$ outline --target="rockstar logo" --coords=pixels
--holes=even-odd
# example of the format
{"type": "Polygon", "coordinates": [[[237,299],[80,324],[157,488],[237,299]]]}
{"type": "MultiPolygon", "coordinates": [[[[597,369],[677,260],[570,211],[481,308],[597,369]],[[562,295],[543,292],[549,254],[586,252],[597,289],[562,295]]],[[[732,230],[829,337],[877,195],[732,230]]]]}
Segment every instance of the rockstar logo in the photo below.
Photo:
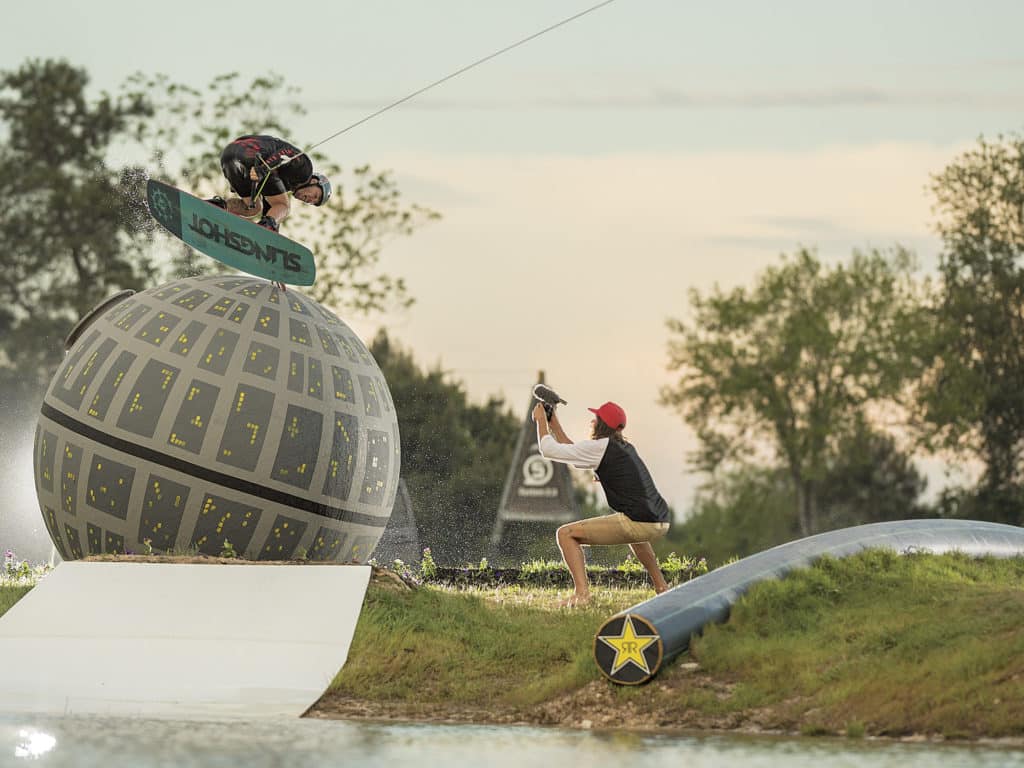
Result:
{"type": "Polygon", "coordinates": [[[615,682],[633,684],[644,682],[654,674],[660,664],[662,654],[660,636],[642,617],[628,614],[610,619],[599,631],[595,639],[595,657],[603,673],[615,682]]]}

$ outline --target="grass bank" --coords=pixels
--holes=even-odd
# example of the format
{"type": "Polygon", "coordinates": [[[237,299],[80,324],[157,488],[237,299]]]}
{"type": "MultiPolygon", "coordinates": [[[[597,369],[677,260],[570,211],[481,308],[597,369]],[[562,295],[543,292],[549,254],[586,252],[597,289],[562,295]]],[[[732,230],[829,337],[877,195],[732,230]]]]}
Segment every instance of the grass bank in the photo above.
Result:
{"type": "Polygon", "coordinates": [[[594,631],[610,615],[651,596],[648,590],[597,589],[595,602],[585,609],[557,609],[558,590],[533,588],[445,589],[427,585],[406,592],[371,585],[346,665],[311,715],[325,717],[362,717],[659,729],[735,729],[860,736],[928,736],[959,739],[1024,738],[1024,559],[972,559],[957,555],[898,555],[878,550],[842,560],[824,559],[814,567],[756,586],[736,606],[728,623],[711,627],[686,654],[672,662],[650,684],[636,688],[616,687],[602,679],[591,657],[594,631]]]}
{"type": "MultiPolygon", "coordinates": [[[[651,730],[718,729],[849,736],[930,737],[953,739],[1012,739],[1024,745],[1024,560],[895,554],[875,551],[840,560],[822,559],[815,566],[756,586],[735,606],[728,623],[709,627],[686,654],[668,663],[650,684],[632,689],[605,682],[591,658],[595,631],[609,616],[653,595],[648,588],[595,586],[593,603],[583,609],[560,609],[556,605],[567,589],[523,584],[444,586],[429,583],[413,588],[387,572],[378,570],[368,592],[346,664],[310,716],[490,723],[520,723],[651,730]]],[[[0,616],[32,588],[24,585],[0,585],[0,616]]]]}
{"type": "Polygon", "coordinates": [[[10,586],[0,585],[0,617],[11,607],[26,594],[31,590],[32,586],[10,586]]]}

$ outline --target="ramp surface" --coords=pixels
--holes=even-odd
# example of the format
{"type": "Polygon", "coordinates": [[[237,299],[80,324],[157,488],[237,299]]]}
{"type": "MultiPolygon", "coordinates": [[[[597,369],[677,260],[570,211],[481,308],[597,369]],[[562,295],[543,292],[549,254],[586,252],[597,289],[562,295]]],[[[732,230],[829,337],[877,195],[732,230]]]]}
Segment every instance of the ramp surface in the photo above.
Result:
{"type": "Polygon", "coordinates": [[[1024,528],[996,523],[962,520],[923,519],[877,523],[831,531],[784,544],[721,567],[625,610],[607,620],[597,632],[594,643],[595,660],[602,673],[613,682],[631,685],[644,683],[655,675],[664,662],[686,649],[691,636],[701,631],[706,624],[726,620],[733,603],[755,584],[766,579],[781,577],[793,569],[807,566],[824,555],[841,558],[872,548],[887,548],[901,553],[922,552],[938,554],[955,551],[971,556],[1015,557],[1024,555],[1024,528]]]}
{"type": "Polygon", "coordinates": [[[184,718],[241,718],[299,716],[316,701],[345,662],[370,576],[369,566],[345,565],[169,564],[141,563],[63,562],[0,619],[0,711],[24,713],[129,715],[184,718]]]}

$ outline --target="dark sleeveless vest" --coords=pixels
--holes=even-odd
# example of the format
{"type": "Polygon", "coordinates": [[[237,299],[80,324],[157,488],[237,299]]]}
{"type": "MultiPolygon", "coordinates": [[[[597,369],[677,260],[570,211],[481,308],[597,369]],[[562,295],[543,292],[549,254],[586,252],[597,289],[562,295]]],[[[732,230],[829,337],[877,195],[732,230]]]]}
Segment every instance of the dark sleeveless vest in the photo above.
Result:
{"type": "Polygon", "coordinates": [[[632,520],[639,522],[669,522],[669,509],[667,503],[657,490],[647,468],[631,444],[609,439],[608,446],[600,463],[595,472],[603,487],[608,504],[613,510],[623,513],[632,520]]]}

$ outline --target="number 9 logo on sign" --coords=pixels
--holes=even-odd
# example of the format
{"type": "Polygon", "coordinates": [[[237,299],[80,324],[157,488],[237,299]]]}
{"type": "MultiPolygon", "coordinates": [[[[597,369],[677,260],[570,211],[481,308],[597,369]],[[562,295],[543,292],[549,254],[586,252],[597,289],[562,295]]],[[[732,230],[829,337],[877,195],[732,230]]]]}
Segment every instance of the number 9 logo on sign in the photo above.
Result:
{"type": "Polygon", "coordinates": [[[550,482],[554,474],[554,466],[552,462],[540,455],[536,454],[527,457],[522,466],[523,479],[524,485],[534,487],[544,486],[550,482]]]}

